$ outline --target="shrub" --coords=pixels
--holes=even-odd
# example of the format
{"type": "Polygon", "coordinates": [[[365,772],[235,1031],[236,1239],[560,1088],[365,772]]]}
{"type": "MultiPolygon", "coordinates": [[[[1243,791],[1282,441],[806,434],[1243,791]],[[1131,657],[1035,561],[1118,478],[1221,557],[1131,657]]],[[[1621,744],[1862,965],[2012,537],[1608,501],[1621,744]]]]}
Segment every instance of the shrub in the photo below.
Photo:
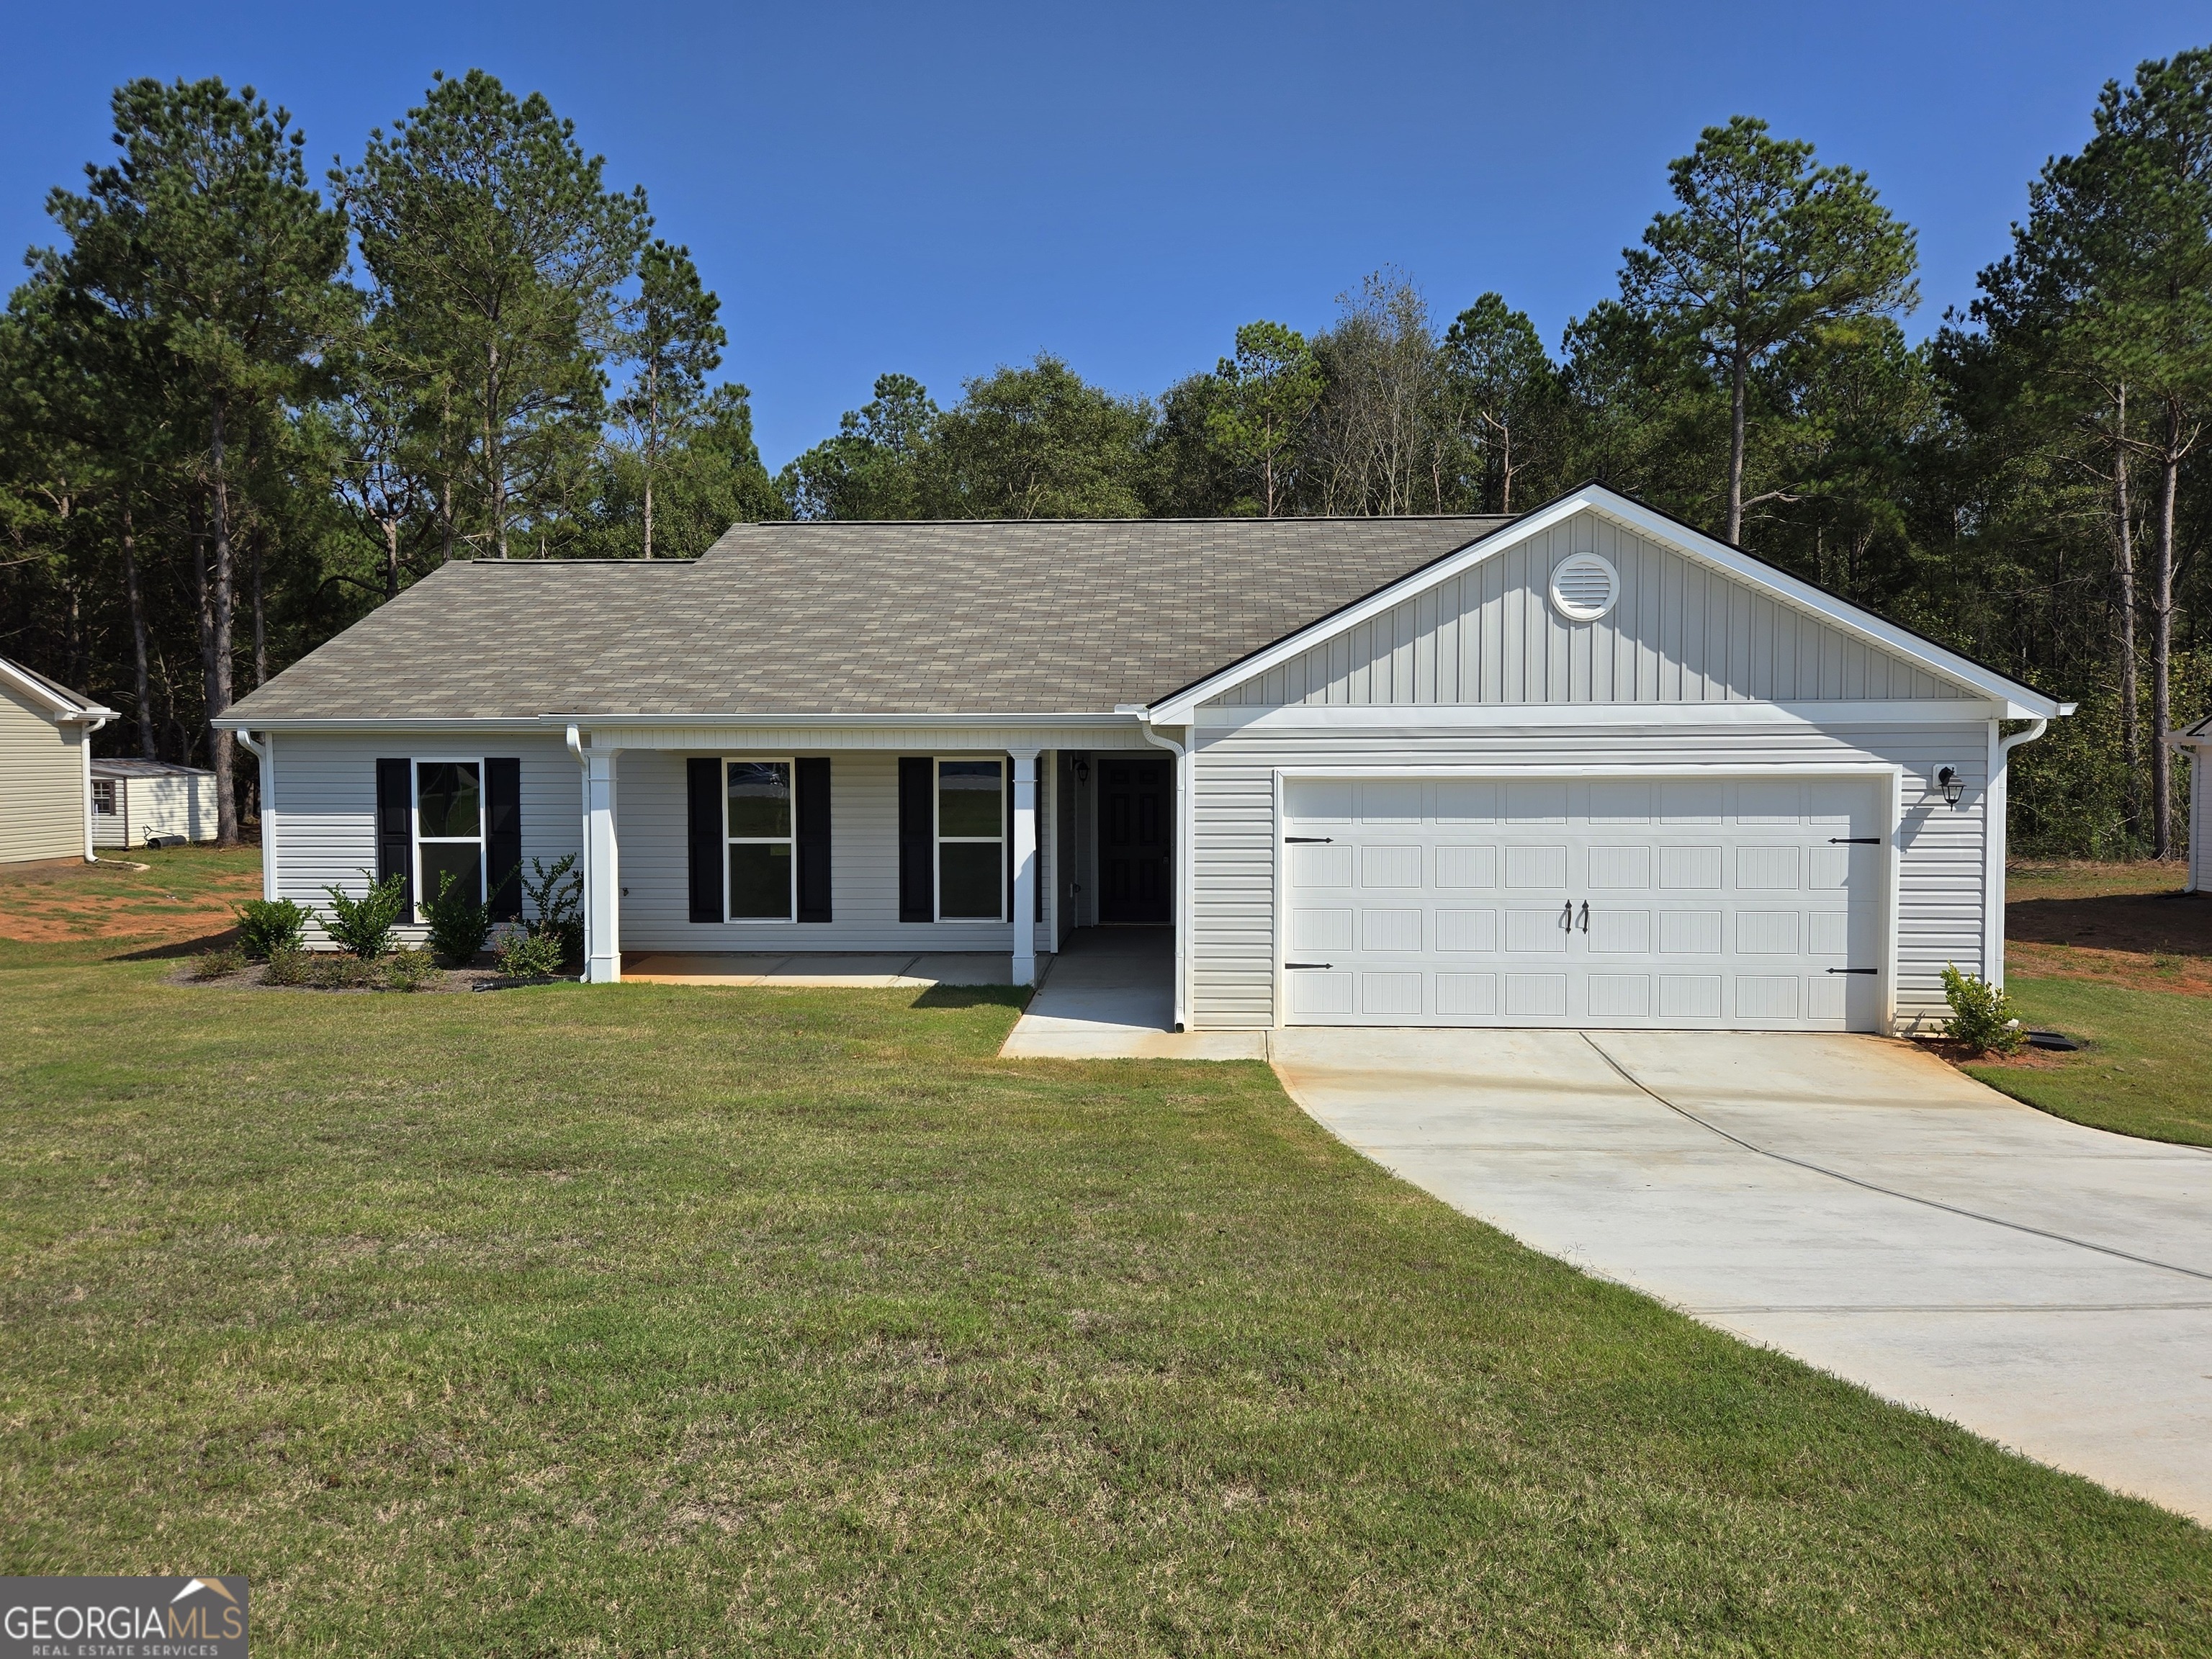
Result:
{"type": "Polygon", "coordinates": [[[536,879],[521,878],[526,900],[537,916],[528,924],[531,936],[553,938],[560,942],[562,966],[581,967],[584,932],[581,911],[583,883],[582,872],[574,871],[576,855],[566,855],[548,869],[541,859],[531,860],[536,879]]]}
{"type": "Polygon", "coordinates": [[[1942,978],[1952,1014],[1945,1034],[1975,1054],[1991,1053],[2011,1054],[2022,1046],[2026,1035],[2021,1022],[2014,1016],[2006,992],[1981,980],[1961,974],[1954,965],[1947,964],[1942,978]]]}
{"type": "Polygon", "coordinates": [[[556,935],[544,933],[510,936],[499,949],[499,969],[503,975],[515,978],[546,978],[560,974],[564,965],[564,941],[556,935]]]}
{"type": "Polygon", "coordinates": [[[385,983],[393,989],[406,992],[435,989],[444,985],[444,975],[432,950],[402,950],[382,961],[385,983]]]}
{"type": "Polygon", "coordinates": [[[248,954],[237,944],[206,951],[193,959],[191,969],[191,978],[204,981],[231,976],[243,970],[247,964],[248,954]]]}
{"type": "Polygon", "coordinates": [[[431,948],[438,958],[451,966],[467,966],[482,949],[491,926],[489,908],[462,888],[455,874],[450,870],[441,872],[438,894],[422,906],[429,930],[431,948]]]}
{"type": "Polygon", "coordinates": [[[240,946],[248,960],[267,961],[276,950],[296,948],[303,942],[306,927],[312,919],[313,911],[288,899],[249,901],[234,907],[240,933],[240,946]]]}
{"type": "Polygon", "coordinates": [[[307,975],[312,965],[310,953],[300,946],[284,946],[273,951],[269,958],[264,983],[279,986],[295,986],[307,983],[307,975]]]}
{"type": "Polygon", "coordinates": [[[393,948],[393,934],[405,905],[404,878],[397,874],[380,883],[373,883],[361,899],[350,898],[335,884],[324,889],[331,902],[332,918],[325,924],[325,930],[334,943],[359,959],[372,961],[388,954],[393,948]]]}

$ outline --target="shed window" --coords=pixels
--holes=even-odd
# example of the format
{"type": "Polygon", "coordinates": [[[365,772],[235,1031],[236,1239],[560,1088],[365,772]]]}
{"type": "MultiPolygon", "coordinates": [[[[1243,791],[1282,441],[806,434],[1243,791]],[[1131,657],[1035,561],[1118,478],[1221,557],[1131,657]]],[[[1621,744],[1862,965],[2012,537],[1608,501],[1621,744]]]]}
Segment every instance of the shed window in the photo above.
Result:
{"type": "Polygon", "coordinates": [[[1003,763],[997,761],[939,760],[936,798],[938,873],[938,914],[939,920],[1005,920],[1005,784],[1003,763]]]}
{"type": "Polygon", "coordinates": [[[793,763],[789,759],[729,761],[726,764],[725,804],[729,873],[727,913],[730,921],[791,921],[795,915],[796,863],[793,833],[793,763]]]}
{"type": "Polygon", "coordinates": [[[441,895],[447,874],[451,873],[459,891],[481,903],[484,898],[484,813],[480,761],[421,761],[415,762],[416,849],[416,909],[420,921],[428,902],[441,895]]]}
{"type": "Polygon", "coordinates": [[[117,811],[115,783],[112,780],[94,779],[92,782],[92,799],[94,813],[101,816],[114,816],[117,811]]]}

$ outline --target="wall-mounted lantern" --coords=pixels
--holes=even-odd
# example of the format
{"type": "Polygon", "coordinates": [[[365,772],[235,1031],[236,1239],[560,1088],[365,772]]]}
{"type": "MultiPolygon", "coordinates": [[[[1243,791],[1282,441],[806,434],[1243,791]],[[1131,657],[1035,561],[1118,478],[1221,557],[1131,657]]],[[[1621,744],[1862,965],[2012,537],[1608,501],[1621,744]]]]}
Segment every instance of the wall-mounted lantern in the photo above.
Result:
{"type": "Polygon", "coordinates": [[[1950,808],[1956,809],[1960,805],[1965,792],[1964,782],[1954,768],[1946,765],[1938,771],[1936,781],[1946,804],[1950,808]]]}
{"type": "Polygon", "coordinates": [[[1087,787],[1090,775],[1090,762],[1087,755],[1079,754],[1073,761],[1073,771],[1076,781],[1079,787],[1087,787]]]}

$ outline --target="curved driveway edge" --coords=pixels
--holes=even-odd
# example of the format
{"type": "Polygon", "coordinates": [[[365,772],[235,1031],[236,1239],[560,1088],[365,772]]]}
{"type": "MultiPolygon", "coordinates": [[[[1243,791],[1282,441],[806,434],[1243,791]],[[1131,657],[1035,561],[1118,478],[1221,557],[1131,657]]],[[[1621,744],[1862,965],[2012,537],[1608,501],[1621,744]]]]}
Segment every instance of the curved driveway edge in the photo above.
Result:
{"type": "Polygon", "coordinates": [[[1634,1287],[1713,1325],[1966,1427],[2041,1462],[2212,1522],[2212,1153],[2089,1130],[2013,1102],[1906,1044],[1861,1036],[1699,1033],[1300,1030],[1273,1032],[1274,1068],[1297,1103],[1346,1143],[1449,1204],[1581,1269],[1634,1287]]]}

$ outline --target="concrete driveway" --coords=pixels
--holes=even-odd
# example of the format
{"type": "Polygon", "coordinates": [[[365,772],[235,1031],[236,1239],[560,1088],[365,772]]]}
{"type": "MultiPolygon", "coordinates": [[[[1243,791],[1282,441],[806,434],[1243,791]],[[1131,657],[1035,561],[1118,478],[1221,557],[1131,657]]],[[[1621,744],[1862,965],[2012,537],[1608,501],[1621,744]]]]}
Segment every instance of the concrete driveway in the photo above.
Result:
{"type": "Polygon", "coordinates": [[[2087,1130],[2016,1104],[1905,1045],[1869,1037],[1729,1034],[1294,1030],[1273,1033],[1275,1067],[1298,1103],[1347,1143],[1451,1205],[1585,1271],[1633,1286],[1701,1320],[1942,1417],[2046,1463],[2212,1522],[2212,1153],[2087,1130]]]}

